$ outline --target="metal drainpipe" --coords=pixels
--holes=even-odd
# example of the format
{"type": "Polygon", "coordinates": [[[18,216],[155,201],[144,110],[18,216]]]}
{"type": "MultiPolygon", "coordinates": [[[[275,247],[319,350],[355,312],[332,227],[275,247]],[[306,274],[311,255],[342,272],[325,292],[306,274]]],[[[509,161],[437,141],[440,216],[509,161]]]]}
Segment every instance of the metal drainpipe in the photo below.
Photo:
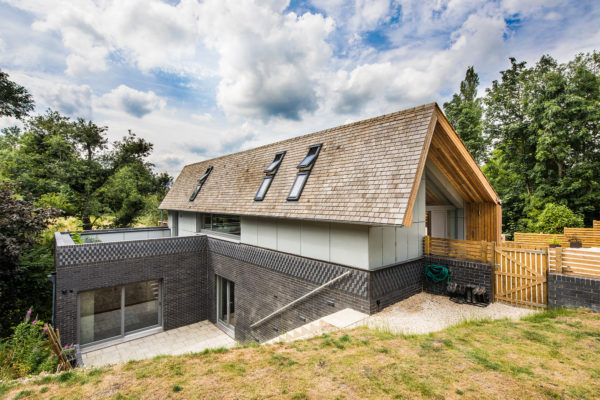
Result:
{"type": "Polygon", "coordinates": [[[56,272],[52,272],[52,273],[48,275],[49,280],[51,281],[53,286],[52,293],[52,326],[55,326],[55,308],[56,288],[56,272]]]}
{"type": "Polygon", "coordinates": [[[162,227],[164,223],[163,220],[164,222],[163,217],[163,211],[162,209],[160,210],[161,214],[161,227],[162,227]]]}

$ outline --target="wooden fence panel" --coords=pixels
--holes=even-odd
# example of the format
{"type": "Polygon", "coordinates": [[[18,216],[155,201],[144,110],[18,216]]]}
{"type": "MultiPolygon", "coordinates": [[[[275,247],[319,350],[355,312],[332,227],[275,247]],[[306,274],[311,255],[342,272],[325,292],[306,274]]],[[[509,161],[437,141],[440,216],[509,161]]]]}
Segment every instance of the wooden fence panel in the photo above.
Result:
{"type": "Polygon", "coordinates": [[[561,246],[566,247],[570,246],[569,239],[566,235],[560,234],[550,234],[530,233],[514,232],[514,241],[516,242],[547,246],[553,241],[555,237],[560,242],[561,246]]]}
{"type": "Polygon", "coordinates": [[[550,249],[549,256],[549,269],[554,272],[570,275],[575,275],[600,279],[600,251],[594,251],[586,249],[560,248],[550,249]]]}
{"type": "Polygon", "coordinates": [[[571,228],[565,227],[564,232],[565,236],[570,239],[577,239],[582,241],[582,247],[600,247],[600,232],[592,228],[571,228]]]}
{"type": "Polygon", "coordinates": [[[469,260],[487,263],[491,263],[493,260],[493,252],[494,242],[466,240],[451,239],[428,237],[425,240],[425,254],[436,255],[446,257],[469,260]]]}
{"type": "Polygon", "coordinates": [[[600,221],[594,220],[593,223],[593,229],[597,231],[600,231],[600,221]]]}

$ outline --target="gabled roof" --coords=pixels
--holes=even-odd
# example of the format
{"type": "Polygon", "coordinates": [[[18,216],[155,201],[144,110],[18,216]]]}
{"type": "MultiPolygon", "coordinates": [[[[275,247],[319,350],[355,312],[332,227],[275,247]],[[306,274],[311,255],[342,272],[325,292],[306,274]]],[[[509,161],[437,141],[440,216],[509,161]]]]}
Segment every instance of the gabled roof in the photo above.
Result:
{"type": "MultiPolygon", "coordinates": [[[[478,182],[467,182],[471,196],[468,201],[498,202],[497,195],[435,103],[422,106],[290,139],[245,151],[189,165],[183,168],[161,205],[160,209],[254,216],[278,217],[365,224],[411,225],[413,205],[434,133],[439,137],[433,142],[436,146],[435,155],[439,158],[440,146],[448,146],[453,153],[451,157],[465,173],[461,173],[450,182],[461,184],[457,179],[473,179],[478,182]],[[323,144],[317,160],[299,200],[294,202],[286,200],[297,173],[297,165],[306,155],[310,145],[323,144]],[[263,201],[254,201],[254,196],[264,177],[263,171],[273,160],[276,152],[287,152],[263,201]],[[197,180],[211,166],[215,167],[194,201],[188,201],[197,184],[197,180]]],[[[458,173],[446,165],[441,166],[433,160],[445,175],[454,176],[458,173]]]]}

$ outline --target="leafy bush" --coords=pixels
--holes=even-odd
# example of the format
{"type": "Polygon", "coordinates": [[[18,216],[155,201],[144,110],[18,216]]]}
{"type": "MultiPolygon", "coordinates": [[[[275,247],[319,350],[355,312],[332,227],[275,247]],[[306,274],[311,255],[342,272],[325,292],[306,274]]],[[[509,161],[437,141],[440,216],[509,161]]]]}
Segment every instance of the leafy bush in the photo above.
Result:
{"type": "Polygon", "coordinates": [[[538,217],[533,226],[535,232],[540,232],[552,234],[562,234],[565,227],[583,227],[583,218],[575,213],[566,206],[552,203],[548,203],[538,217]]]}
{"type": "Polygon", "coordinates": [[[30,323],[31,310],[28,312],[24,322],[15,327],[13,335],[0,344],[0,378],[11,379],[28,375],[37,374],[44,371],[49,372],[55,372],[58,364],[58,360],[51,349],[46,333],[46,329],[43,322],[35,319],[30,323]]]}

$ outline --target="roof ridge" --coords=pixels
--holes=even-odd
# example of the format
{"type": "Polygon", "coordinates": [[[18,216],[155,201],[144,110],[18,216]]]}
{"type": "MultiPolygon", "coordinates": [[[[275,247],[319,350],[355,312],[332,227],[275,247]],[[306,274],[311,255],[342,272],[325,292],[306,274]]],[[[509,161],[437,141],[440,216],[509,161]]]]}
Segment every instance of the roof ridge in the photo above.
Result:
{"type": "Polygon", "coordinates": [[[216,160],[234,155],[256,150],[275,145],[279,143],[284,143],[289,141],[309,137],[307,136],[315,135],[351,127],[357,125],[373,123],[383,119],[388,119],[396,115],[407,114],[414,111],[435,107],[439,107],[436,102],[433,102],[397,111],[349,123],[332,127],[309,133],[291,137],[289,138],[240,151],[232,153],[228,153],[217,157],[210,158],[200,161],[185,165],[183,168],[207,162],[207,161],[216,160]]]}

